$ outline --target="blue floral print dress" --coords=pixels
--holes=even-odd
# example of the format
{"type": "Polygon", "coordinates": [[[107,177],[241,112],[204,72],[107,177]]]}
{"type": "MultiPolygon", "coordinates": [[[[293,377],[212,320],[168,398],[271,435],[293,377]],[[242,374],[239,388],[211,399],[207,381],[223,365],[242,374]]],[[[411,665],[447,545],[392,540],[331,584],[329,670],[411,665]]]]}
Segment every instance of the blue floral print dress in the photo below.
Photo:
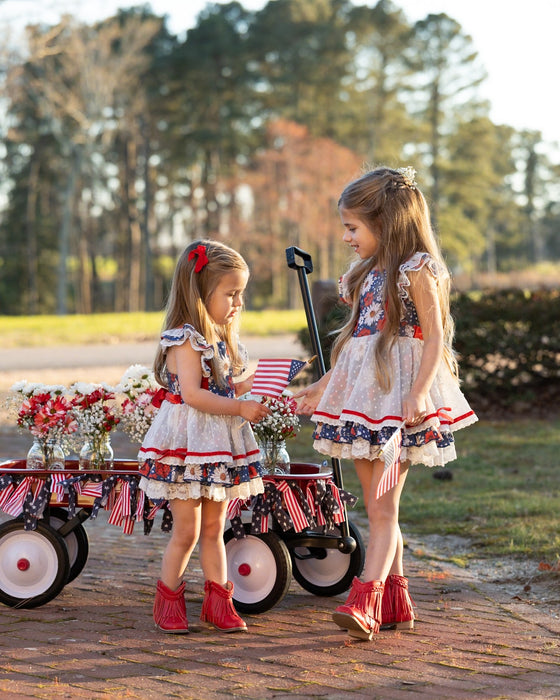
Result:
{"type": "MultiPolygon", "coordinates": [[[[240,416],[215,415],[200,411],[182,402],[177,374],[168,373],[168,390],[139,451],[140,487],[152,501],[205,498],[218,501],[236,498],[246,499],[264,491],[259,449],[251,428],[240,416]]],[[[192,326],[186,324],[181,328],[165,331],[161,339],[161,345],[166,348],[188,342],[199,352],[202,369],[202,387],[216,394],[233,398],[235,394],[225,343],[219,342],[216,347],[211,346],[192,326]],[[210,361],[217,351],[225,380],[224,387],[219,386],[212,377],[210,361]]],[[[244,348],[240,346],[241,351],[246,355],[244,348]]]]}
{"type": "MultiPolygon", "coordinates": [[[[387,392],[382,389],[376,377],[374,354],[379,335],[385,321],[384,304],[385,271],[373,269],[365,278],[360,293],[360,314],[352,336],[343,348],[333,369],[329,383],[312,417],[317,426],[314,435],[314,448],[321,453],[340,458],[375,460],[380,457],[380,449],[403,423],[402,400],[409,392],[420,366],[423,348],[423,339],[416,309],[408,291],[410,284],[408,274],[426,267],[436,280],[447,274],[428,253],[417,253],[400,267],[398,283],[402,307],[401,321],[398,336],[390,351],[389,363],[393,372],[391,389],[387,392]]],[[[403,428],[401,455],[402,462],[420,463],[430,466],[442,465],[456,458],[453,432],[474,423],[477,418],[467,402],[446,363],[442,361],[429,393],[427,414],[422,424],[403,428]]],[[[344,275],[340,281],[341,298],[349,304],[344,275]]]]}

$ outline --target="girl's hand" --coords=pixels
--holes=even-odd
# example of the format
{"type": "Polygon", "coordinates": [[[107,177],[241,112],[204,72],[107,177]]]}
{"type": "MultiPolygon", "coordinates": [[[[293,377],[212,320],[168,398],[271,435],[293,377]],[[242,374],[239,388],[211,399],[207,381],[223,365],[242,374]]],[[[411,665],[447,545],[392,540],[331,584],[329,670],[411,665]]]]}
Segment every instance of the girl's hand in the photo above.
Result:
{"type": "Polygon", "coordinates": [[[426,397],[412,392],[404,397],[402,405],[403,417],[407,425],[418,425],[424,421],[427,412],[426,397]]]}
{"type": "Polygon", "coordinates": [[[297,414],[308,415],[312,415],[314,412],[323,394],[326,387],[326,383],[322,381],[324,378],[310,385],[309,386],[293,395],[294,400],[301,399],[296,412],[297,414]]]}
{"type": "Polygon", "coordinates": [[[253,400],[240,400],[239,402],[241,405],[239,415],[251,423],[257,423],[272,413],[271,412],[270,408],[264,404],[253,400]]]}
{"type": "Polygon", "coordinates": [[[255,374],[253,373],[245,379],[235,383],[235,390],[236,396],[242,395],[251,391],[254,379],[255,374]]]}

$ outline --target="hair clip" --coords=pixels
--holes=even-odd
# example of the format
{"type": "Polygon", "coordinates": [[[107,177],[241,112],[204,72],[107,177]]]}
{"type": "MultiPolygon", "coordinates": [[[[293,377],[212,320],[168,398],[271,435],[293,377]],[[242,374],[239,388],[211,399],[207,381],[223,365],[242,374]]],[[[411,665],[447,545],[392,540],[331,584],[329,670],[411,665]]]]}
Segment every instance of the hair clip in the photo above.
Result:
{"type": "Polygon", "coordinates": [[[415,181],[416,170],[411,166],[407,166],[405,167],[397,168],[396,170],[401,176],[404,182],[404,185],[413,190],[415,190],[417,186],[416,179],[415,181]]]}
{"type": "Polygon", "coordinates": [[[195,265],[194,272],[197,273],[201,271],[209,262],[206,252],[206,246],[200,244],[188,254],[188,259],[189,261],[197,258],[195,265]]]}

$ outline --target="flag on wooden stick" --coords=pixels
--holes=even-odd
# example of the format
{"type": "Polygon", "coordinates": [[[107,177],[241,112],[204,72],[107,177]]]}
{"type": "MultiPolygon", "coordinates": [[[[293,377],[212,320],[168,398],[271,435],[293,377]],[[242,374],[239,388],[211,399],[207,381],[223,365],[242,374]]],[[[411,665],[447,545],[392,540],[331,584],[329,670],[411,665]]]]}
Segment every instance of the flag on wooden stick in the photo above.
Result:
{"type": "Polygon", "coordinates": [[[398,483],[400,472],[400,460],[402,440],[402,430],[405,424],[404,420],[385,444],[381,450],[381,455],[385,464],[383,474],[379,482],[376,493],[377,500],[398,483]]]}
{"type": "Polygon", "coordinates": [[[293,379],[302,369],[309,362],[292,359],[260,359],[258,363],[250,394],[278,398],[293,379]]]}

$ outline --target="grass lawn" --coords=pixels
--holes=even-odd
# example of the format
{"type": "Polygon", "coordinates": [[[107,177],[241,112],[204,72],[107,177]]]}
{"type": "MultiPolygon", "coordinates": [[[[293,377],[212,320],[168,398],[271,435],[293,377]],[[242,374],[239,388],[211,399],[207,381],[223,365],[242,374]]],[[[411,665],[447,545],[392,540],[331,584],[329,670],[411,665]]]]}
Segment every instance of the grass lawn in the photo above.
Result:
{"type": "MultiPolygon", "coordinates": [[[[558,476],[560,461],[560,418],[548,421],[538,420],[487,422],[483,421],[456,433],[458,459],[446,467],[453,475],[452,480],[433,479],[433,470],[419,465],[412,467],[401,499],[401,523],[405,532],[420,534],[456,535],[470,539],[472,545],[472,557],[485,558],[512,556],[556,563],[560,556],[560,482],[558,476]]],[[[296,439],[287,442],[288,450],[293,461],[321,462],[323,458],[312,450],[311,425],[305,424],[296,439]]],[[[359,496],[361,491],[351,463],[343,461],[344,487],[359,496]]],[[[360,500],[355,508],[364,509],[360,500]]]]}
{"type": "MultiPolygon", "coordinates": [[[[52,346],[65,344],[76,345],[91,343],[102,343],[151,341],[159,335],[164,317],[163,312],[120,313],[58,316],[28,316],[22,317],[0,316],[0,334],[3,348],[38,346],[52,346]]],[[[301,310],[271,310],[269,311],[244,311],[241,317],[241,335],[265,336],[296,333],[306,325],[305,311],[301,310]]]]}

